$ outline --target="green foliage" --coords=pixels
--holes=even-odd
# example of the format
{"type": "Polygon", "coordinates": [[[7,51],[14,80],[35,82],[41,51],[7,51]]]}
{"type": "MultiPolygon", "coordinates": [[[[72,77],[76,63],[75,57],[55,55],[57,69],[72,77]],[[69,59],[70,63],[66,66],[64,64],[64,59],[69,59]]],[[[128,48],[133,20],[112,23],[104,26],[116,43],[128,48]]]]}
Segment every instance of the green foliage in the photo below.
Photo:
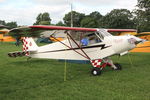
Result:
{"type": "Polygon", "coordinates": [[[103,16],[97,11],[95,11],[91,13],[90,12],[89,17],[90,17],[96,20],[100,20],[103,16]]]}
{"type": "Polygon", "coordinates": [[[44,12],[46,13],[43,13],[42,17],[42,21],[51,21],[50,17],[48,12],[44,12]]]}
{"type": "MultiPolygon", "coordinates": [[[[85,17],[85,14],[74,11],[72,11],[73,21],[73,26],[76,27],[80,27],[81,25],[80,24],[81,20],[85,17]]],[[[63,17],[64,22],[66,25],[67,26],[71,26],[71,13],[70,11],[67,15],[66,13],[64,19],[63,17]]]]}
{"type": "Polygon", "coordinates": [[[12,29],[12,28],[16,28],[17,27],[17,23],[15,22],[10,22],[6,23],[6,25],[7,26],[12,29]]]}
{"type": "Polygon", "coordinates": [[[93,12],[88,15],[86,15],[94,19],[96,23],[95,24],[96,27],[99,28],[97,27],[102,27],[101,24],[102,26],[102,22],[101,21],[103,17],[98,11],[95,11],[93,12]]]}
{"type": "Polygon", "coordinates": [[[98,27],[97,21],[93,18],[89,17],[84,17],[86,18],[82,19],[81,23],[81,27],[91,28],[95,28],[98,27]]]}
{"type": "Polygon", "coordinates": [[[0,25],[3,25],[11,29],[14,28],[16,28],[18,26],[16,22],[10,22],[6,23],[4,20],[0,20],[0,25]]]}
{"type": "Polygon", "coordinates": [[[80,24],[81,22],[81,27],[93,28],[97,28],[100,27],[101,24],[100,21],[103,16],[99,13],[99,12],[95,11],[91,13],[90,14],[85,16],[81,21],[80,24]]]}
{"type": "Polygon", "coordinates": [[[141,9],[149,10],[150,8],[150,0],[137,0],[138,2],[138,7],[141,9]]]}
{"type": "MultiPolygon", "coordinates": [[[[131,66],[129,63],[128,57],[126,56],[121,57],[120,62],[123,66],[123,70],[119,71],[115,71],[108,67],[104,68],[101,76],[95,76],[90,75],[91,65],[89,64],[79,64],[67,63],[67,80],[65,83],[63,80],[64,66],[64,62],[60,62],[56,60],[40,59],[31,58],[28,62],[26,57],[12,58],[7,57],[7,53],[9,52],[22,50],[22,46],[17,47],[13,44],[3,43],[1,44],[0,55],[1,59],[0,60],[0,100],[150,100],[150,61],[149,62],[150,53],[132,53],[132,59],[134,66],[131,66]]],[[[112,58],[115,61],[119,60],[115,57],[112,58]]]]}
{"type": "Polygon", "coordinates": [[[6,25],[6,22],[4,20],[0,20],[0,25],[6,25]]]}
{"type": "Polygon", "coordinates": [[[60,21],[55,25],[58,26],[65,26],[65,24],[61,21],[60,21]]]}
{"type": "Polygon", "coordinates": [[[51,23],[51,21],[50,16],[48,12],[46,12],[42,14],[43,13],[41,13],[37,16],[36,21],[34,24],[35,25],[50,25],[51,23]]]}
{"type": "Polygon", "coordinates": [[[137,16],[136,17],[137,24],[137,28],[139,32],[146,31],[150,31],[150,26],[149,28],[150,24],[150,0],[138,0],[138,5],[136,5],[140,8],[135,11],[135,12],[137,16]]]}
{"type": "Polygon", "coordinates": [[[113,10],[109,13],[105,15],[107,16],[104,16],[102,20],[102,24],[104,28],[124,28],[122,29],[131,28],[135,28],[133,17],[132,13],[128,10],[126,9],[115,9],[113,10]]]}

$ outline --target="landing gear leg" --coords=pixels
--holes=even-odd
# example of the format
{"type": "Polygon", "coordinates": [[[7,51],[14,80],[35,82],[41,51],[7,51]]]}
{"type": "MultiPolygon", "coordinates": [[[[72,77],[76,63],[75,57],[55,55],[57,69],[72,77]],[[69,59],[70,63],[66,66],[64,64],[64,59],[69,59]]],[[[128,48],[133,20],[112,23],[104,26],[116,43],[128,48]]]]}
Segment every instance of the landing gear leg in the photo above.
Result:
{"type": "Polygon", "coordinates": [[[91,63],[93,65],[93,69],[91,70],[91,74],[95,76],[100,75],[101,75],[102,70],[105,66],[106,68],[107,63],[102,63],[103,60],[101,59],[97,59],[99,60],[92,60],[91,63]]]}
{"type": "Polygon", "coordinates": [[[113,61],[112,60],[108,58],[107,60],[109,66],[110,65],[112,69],[117,70],[121,70],[122,68],[122,66],[118,63],[113,63],[113,61]]]}
{"type": "Polygon", "coordinates": [[[102,69],[108,65],[109,67],[110,65],[112,69],[117,70],[121,70],[122,68],[120,64],[118,63],[113,63],[113,61],[109,58],[105,58],[105,59],[91,60],[91,64],[92,64],[94,68],[91,70],[91,74],[95,76],[100,75],[101,75],[102,69]]]}

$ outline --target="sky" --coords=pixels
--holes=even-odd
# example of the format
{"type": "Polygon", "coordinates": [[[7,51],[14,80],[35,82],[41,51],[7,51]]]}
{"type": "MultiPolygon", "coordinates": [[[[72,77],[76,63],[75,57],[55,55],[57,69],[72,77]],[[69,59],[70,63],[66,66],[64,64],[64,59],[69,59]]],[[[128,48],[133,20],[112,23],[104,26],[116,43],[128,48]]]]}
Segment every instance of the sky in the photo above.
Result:
{"type": "Polygon", "coordinates": [[[97,11],[101,13],[103,15],[105,15],[114,9],[127,9],[131,11],[134,9],[137,3],[137,0],[0,0],[0,20],[4,20],[7,22],[16,21],[18,25],[33,25],[34,22],[35,24],[36,18],[40,12],[41,13],[48,12],[50,15],[50,19],[51,17],[52,21],[51,23],[55,24],[59,21],[63,21],[63,17],[69,12],[70,12],[71,6],[70,8],[70,4],[74,5],[72,7],[75,11],[86,14],[86,15],[91,13],[92,12],[97,11]]]}

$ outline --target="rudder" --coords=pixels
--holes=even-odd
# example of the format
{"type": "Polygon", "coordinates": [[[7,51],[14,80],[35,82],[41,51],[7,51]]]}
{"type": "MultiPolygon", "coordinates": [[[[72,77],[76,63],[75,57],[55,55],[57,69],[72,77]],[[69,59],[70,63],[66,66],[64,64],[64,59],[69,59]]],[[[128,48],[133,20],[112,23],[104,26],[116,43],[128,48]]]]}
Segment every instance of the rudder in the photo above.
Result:
{"type": "Polygon", "coordinates": [[[37,45],[33,39],[32,37],[24,37],[23,40],[23,51],[37,51],[38,46],[37,45]]]}

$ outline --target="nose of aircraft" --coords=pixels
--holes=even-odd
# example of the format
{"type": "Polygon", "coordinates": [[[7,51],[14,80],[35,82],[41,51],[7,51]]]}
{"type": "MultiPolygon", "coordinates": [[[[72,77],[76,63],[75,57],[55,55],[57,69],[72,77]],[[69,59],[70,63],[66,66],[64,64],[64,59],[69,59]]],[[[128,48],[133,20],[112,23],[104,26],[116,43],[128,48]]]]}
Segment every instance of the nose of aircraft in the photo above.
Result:
{"type": "Polygon", "coordinates": [[[140,40],[138,40],[134,43],[136,44],[143,43],[147,40],[142,39],[140,40]]]}
{"type": "Polygon", "coordinates": [[[144,43],[146,40],[138,38],[139,37],[132,36],[132,37],[128,39],[128,42],[131,44],[135,44],[136,45],[140,43],[144,43]]]}

